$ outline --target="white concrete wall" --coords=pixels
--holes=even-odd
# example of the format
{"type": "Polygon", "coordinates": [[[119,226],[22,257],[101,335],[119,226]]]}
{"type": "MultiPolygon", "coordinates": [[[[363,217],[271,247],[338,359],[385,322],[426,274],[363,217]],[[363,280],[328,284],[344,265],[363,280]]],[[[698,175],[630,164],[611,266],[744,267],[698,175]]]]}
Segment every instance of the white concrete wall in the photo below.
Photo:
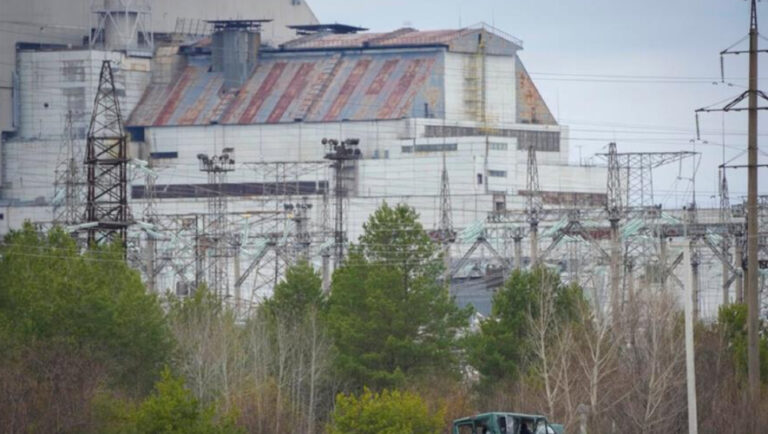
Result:
{"type": "MultiPolygon", "coordinates": [[[[3,192],[4,199],[26,201],[24,202],[36,201],[42,204],[47,203],[52,199],[54,192],[55,171],[59,160],[64,157],[62,147],[64,142],[60,140],[13,140],[6,143],[4,147],[4,156],[7,162],[5,178],[7,182],[3,192]]],[[[85,154],[85,140],[79,140],[74,143],[83,149],[81,156],[85,154]]]]}
{"type": "Polygon", "coordinates": [[[492,124],[507,124],[516,122],[516,74],[515,57],[509,56],[486,56],[486,88],[485,92],[486,98],[486,109],[488,122],[492,124]]]}
{"type": "MultiPolygon", "coordinates": [[[[491,127],[501,124],[512,124],[516,122],[516,70],[515,57],[509,56],[485,56],[484,66],[485,82],[485,106],[487,121],[491,127]]],[[[477,84],[470,84],[469,77],[472,66],[477,60],[476,55],[446,52],[444,69],[445,79],[446,117],[448,121],[477,121],[477,110],[467,103],[467,91],[474,86],[479,90],[482,86],[483,68],[477,67],[477,84]]]]}
{"type": "Polygon", "coordinates": [[[446,112],[445,117],[448,121],[474,121],[474,114],[468,108],[465,102],[466,94],[466,81],[465,72],[467,59],[471,57],[464,54],[446,52],[444,64],[445,88],[445,108],[446,112]]]}
{"type": "Polygon", "coordinates": [[[103,60],[111,61],[122,114],[126,118],[138,103],[151,79],[149,59],[128,58],[122,53],[85,50],[65,50],[61,51],[38,51],[20,52],[19,57],[21,112],[18,138],[60,139],[64,133],[67,111],[72,110],[75,135],[81,137],[88,127],[103,60]]]}

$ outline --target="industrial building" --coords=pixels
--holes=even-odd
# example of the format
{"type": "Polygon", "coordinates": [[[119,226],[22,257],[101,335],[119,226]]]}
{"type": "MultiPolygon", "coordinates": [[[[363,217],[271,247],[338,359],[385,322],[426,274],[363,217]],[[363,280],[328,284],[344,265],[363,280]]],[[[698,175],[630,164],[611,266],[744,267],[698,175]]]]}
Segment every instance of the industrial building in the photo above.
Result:
{"type": "Polygon", "coordinates": [[[138,38],[111,37],[131,34],[146,34],[159,41],[171,37],[206,34],[211,29],[205,20],[226,19],[242,17],[256,17],[272,20],[263,26],[262,35],[265,41],[276,44],[292,39],[295,33],[285,26],[317,23],[317,19],[309,6],[303,0],[221,0],[213,2],[205,0],[68,0],[6,0],[0,3],[0,99],[0,133],[13,134],[22,124],[18,111],[21,107],[19,81],[21,77],[16,64],[17,48],[38,45],[82,47],[107,23],[113,33],[107,37],[113,48],[126,50],[125,41],[136,41],[136,47],[127,48],[143,48],[148,41],[138,38]]]}
{"type": "MultiPolygon", "coordinates": [[[[150,21],[153,26],[124,26],[139,14],[96,10],[101,23],[79,44],[19,44],[14,47],[15,124],[2,143],[0,235],[28,220],[44,225],[55,223],[91,234],[100,223],[85,217],[84,153],[93,139],[94,105],[107,83],[120,117],[110,120],[127,136],[125,193],[128,258],[142,272],[150,288],[185,293],[204,281],[238,306],[246,306],[269,294],[286,266],[304,256],[322,270],[327,285],[332,263],[339,264],[346,246],[357,239],[368,216],[383,202],[409,204],[419,212],[423,225],[445,249],[450,280],[459,299],[487,310],[491,293],[514,262],[519,267],[560,251],[547,262],[561,267],[573,280],[588,279],[602,290],[593,296],[607,303],[609,282],[609,261],[594,241],[609,239],[600,223],[582,223],[568,212],[578,209],[601,210],[593,219],[607,222],[604,214],[611,202],[610,166],[569,166],[569,130],[555,120],[518,55],[524,45],[517,38],[485,24],[459,29],[437,30],[398,29],[380,34],[345,24],[319,24],[304,3],[291,1],[302,12],[287,18],[254,14],[245,19],[197,11],[205,21],[204,29],[166,34],[170,20],[150,21]],[[541,240],[537,236],[538,212],[542,212],[541,240]],[[109,60],[109,77],[104,77],[104,60],[109,60]],[[530,251],[522,254],[522,239],[530,251]]],[[[650,252],[642,243],[659,241],[642,226],[641,219],[629,220],[621,233],[628,244],[626,258],[650,252]]],[[[621,191],[626,209],[660,218],[651,194],[649,203],[632,203],[630,165],[621,191]]],[[[671,250],[666,257],[637,264],[638,275],[664,261],[678,256],[671,250]]],[[[667,229],[676,230],[684,215],[663,215],[667,229]]],[[[662,158],[677,161],[682,155],[662,158]]]]}

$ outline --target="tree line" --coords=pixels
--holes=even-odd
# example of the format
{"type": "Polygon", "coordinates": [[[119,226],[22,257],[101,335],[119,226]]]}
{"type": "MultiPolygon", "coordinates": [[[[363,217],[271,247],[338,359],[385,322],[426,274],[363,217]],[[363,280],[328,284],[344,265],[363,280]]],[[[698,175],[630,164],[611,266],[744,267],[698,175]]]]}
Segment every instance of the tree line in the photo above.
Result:
{"type": "MultiPolygon", "coordinates": [[[[513,272],[494,294],[491,314],[486,317],[457,306],[445,283],[441,249],[429,237],[412,207],[383,205],[365,222],[363,234],[333,275],[330,293],[323,293],[320,274],[306,261],[290,267],[270,298],[244,316],[238,315],[203,286],[186,299],[147,293],[138,273],[125,265],[120,247],[108,246],[80,252],[74,240],[58,228],[42,235],[30,225],[8,235],[0,247],[0,427],[5,432],[201,433],[447,433],[452,419],[488,411],[536,412],[565,425],[567,432],[624,433],[683,432],[687,429],[682,315],[677,298],[670,294],[641,288],[619,315],[608,315],[589,289],[562,282],[557,271],[545,267],[513,272]]],[[[696,325],[696,357],[700,432],[746,432],[746,308],[740,304],[722,308],[716,323],[696,325]]],[[[768,338],[761,341],[763,379],[768,378],[768,338]]],[[[763,402],[763,426],[768,426],[768,402],[763,402]]]]}

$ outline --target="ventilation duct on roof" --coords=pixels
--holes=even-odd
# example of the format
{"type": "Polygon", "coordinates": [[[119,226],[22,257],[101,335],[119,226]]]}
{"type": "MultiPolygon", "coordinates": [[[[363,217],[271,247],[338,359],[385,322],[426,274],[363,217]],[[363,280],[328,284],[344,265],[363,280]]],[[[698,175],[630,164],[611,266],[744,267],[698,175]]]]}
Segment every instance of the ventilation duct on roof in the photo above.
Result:
{"type": "Polygon", "coordinates": [[[151,56],[154,47],[152,34],[148,27],[151,20],[151,9],[146,0],[104,0],[94,2],[92,10],[96,17],[97,21],[89,42],[91,47],[102,46],[106,49],[123,51],[130,55],[151,56]]]}
{"type": "Polygon", "coordinates": [[[222,72],[224,77],[224,89],[227,90],[241,87],[250,75],[257,63],[259,49],[261,42],[260,25],[271,20],[227,20],[225,21],[208,21],[214,25],[211,50],[212,56],[212,72],[222,72]]]}

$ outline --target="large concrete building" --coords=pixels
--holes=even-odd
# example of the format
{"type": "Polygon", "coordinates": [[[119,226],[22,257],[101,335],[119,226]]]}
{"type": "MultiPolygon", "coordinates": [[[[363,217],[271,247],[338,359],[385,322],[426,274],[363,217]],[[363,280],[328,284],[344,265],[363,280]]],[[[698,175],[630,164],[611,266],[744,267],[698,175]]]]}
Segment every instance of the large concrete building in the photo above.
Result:
{"type": "MultiPolygon", "coordinates": [[[[322,139],[359,139],[358,158],[343,171],[343,187],[347,197],[343,219],[348,241],[355,241],[367,217],[384,201],[415,206],[426,228],[437,228],[440,213],[441,174],[448,169],[454,227],[471,231],[491,213],[523,207],[526,187],[526,159],[529,147],[536,149],[542,196],[548,207],[604,203],[605,168],[568,165],[568,128],[557,123],[520,60],[521,41],[487,25],[451,30],[402,29],[375,34],[351,26],[310,24],[291,28],[295,36],[277,44],[259,21],[241,20],[217,23],[213,35],[157,41],[149,56],[126,49],[37,45],[18,46],[15,69],[18,109],[15,131],[3,145],[3,195],[0,204],[0,234],[28,220],[50,223],[60,202],[54,183],[62,155],[67,116],[71,117],[72,130],[68,133],[76,148],[83,148],[102,60],[112,61],[120,104],[130,138],[129,153],[137,162],[151,162],[153,188],[138,163],[129,182],[129,199],[135,221],[146,220],[149,204],[154,214],[179,217],[173,236],[148,236],[159,228],[138,224],[136,238],[164,240],[165,267],[152,284],[164,289],[200,277],[200,233],[207,229],[197,218],[209,211],[211,197],[227,196],[230,230],[239,239],[236,256],[228,255],[229,263],[259,259],[267,241],[283,243],[299,223],[295,204],[300,201],[307,206],[305,230],[311,233],[310,257],[317,262],[333,243],[333,217],[327,214],[334,178],[322,139]],[[204,159],[225,153],[236,162],[223,180],[200,170],[204,159]],[[282,240],[274,241],[277,233],[286,233],[282,240]]],[[[237,264],[231,283],[242,273],[237,264]]]]}

